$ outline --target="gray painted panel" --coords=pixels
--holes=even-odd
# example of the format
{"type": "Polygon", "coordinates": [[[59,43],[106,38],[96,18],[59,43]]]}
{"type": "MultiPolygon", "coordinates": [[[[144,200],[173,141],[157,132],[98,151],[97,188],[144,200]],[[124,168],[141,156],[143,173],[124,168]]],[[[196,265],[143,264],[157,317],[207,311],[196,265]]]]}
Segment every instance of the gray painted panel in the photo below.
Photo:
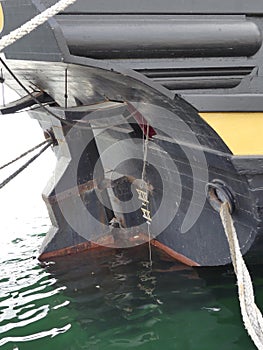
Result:
{"type": "MultiPolygon", "coordinates": [[[[65,12],[94,13],[180,13],[197,14],[204,13],[204,14],[211,13],[226,13],[241,14],[246,13],[250,14],[257,13],[263,13],[263,2],[260,0],[189,0],[161,0],[163,1],[155,0],[96,0],[92,1],[82,0],[78,0],[75,5],[69,7],[65,12]]],[[[47,5],[53,4],[58,0],[46,0],[42,1],[47,5]]]]}
{"type": "Polygon", "coordinates": [[[181,96],[187,101],[195,107],[198,111],[213,112],[220,111],[231,112],[231,111],[235,112],[240,111],[259,112],[263,112],[263,94],[221,94],[223,95],[217,94],[190,94],[182,93],[181,96]]]}
{"type": "Polygon", "coordinates": [[[205,18],[192,18],[165,16],[127,16],[68,16],[58,16],[58,19],[72,54],[100,59],[111,58],[139,58],[170,57],[218,57],[251,56],[259,50],[262,42],[260,30],[255,23],[243,19],[205,18]]]}
{"type": "MultiPolygon", "coordinates": [[[[61,51],[58,43],[55,37],[55,29],[51,30],[50,23],[52,23],[54,29],[57,26],[54,20],[50,18],[50,21],[43,24],[30,33],[6,48],[4,51],[7,58],[44,60],[57,61],[61,60],[61,51]]],[[[10,0],[6,1],[2,1],[5,18],[5,23],[2,35],[8,34],[13,30],[17,28],[39,14],[39,12],[35,5],[32,4],[32,1],[26,0],[20,0],[19,2],[15,0],[10,0]]]]}

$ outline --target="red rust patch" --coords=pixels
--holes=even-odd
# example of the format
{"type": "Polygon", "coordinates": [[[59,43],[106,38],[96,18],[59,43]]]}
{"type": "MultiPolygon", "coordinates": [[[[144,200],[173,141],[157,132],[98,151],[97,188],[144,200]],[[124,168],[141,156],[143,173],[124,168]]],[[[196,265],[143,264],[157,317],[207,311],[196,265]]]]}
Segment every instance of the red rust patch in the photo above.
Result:
{"type": "Polygon", "coordinates": [[[49,260],[56,257],[70,255],[89,250],[94,249],[96,249],[105,248],[101,246],[92,242],[84,242],[74,246],[68,247],[54,251],[41,254],[38,259],[41,261],[49,260]]]}
{"type": "Polygon", "coordinates": [[[158,248],[162,251],[168,255],[172,258],[186,265],[191,266],[201,266],[198,263],[177,252],[156,240],[152,240],[150,244],[157,248],[158,248]]]}

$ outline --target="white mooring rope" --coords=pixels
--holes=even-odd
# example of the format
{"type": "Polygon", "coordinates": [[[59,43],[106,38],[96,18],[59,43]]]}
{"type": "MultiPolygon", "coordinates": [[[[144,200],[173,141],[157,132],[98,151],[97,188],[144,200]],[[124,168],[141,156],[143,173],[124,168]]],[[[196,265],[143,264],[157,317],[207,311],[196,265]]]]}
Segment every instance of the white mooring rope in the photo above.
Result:
{"type": "Polygon", "coordinates": [[[231,256],[232,261],[237,278],[238,289],[240,306],[244,324],[248,332],[254,343],[259,350],[263,350],[263,318],[261,313],[255,303],[253,288],[251,279],[241,253],[237,236],[233,221],[229,210],[229,206],[227,202],[221,204],[220,215],[225,231],[229,244],[231,256]]]}
{"type": "Polygon", "coordinates": [[[78,0],[61,0],[56,3],[56,4],[52,6],[35,17],[10,33],[6,35],[0,39],[0,52],[1,52],[7,47],[31,32],[52,17],[60,12],[64,11],[66,8],[76,2],[78,0]]]}

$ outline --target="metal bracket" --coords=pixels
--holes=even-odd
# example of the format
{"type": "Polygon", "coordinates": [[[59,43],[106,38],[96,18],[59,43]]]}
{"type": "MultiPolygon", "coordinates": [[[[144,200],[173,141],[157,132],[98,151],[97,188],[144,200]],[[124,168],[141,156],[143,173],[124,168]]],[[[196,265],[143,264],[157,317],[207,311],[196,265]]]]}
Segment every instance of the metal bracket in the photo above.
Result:
{"type": "Polygon", "coordinates": [[[209,202],[212,207],[218,212],[220,212],[221,205],[225,202],[227,202],[229,206],[229,209],[231,214],[234,212],[235,208],[235,199],[233,194],[229,187],[221,180],[217,179],[214,179],[214,180],[206,185],[206,195],[209,202]]]}

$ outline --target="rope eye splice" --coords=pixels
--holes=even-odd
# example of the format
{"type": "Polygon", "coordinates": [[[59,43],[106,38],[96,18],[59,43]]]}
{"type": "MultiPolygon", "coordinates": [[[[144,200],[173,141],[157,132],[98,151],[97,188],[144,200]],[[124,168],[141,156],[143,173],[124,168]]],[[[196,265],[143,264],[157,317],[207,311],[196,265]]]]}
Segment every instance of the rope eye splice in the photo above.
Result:
{"type": "Polygon", "coordinates": [[[235,208],[235,202],[234,197],[230,189],[226,185],[225,183],[220,180],[215,180],[206,185],[206,192],[208,200],[212,207],[219,213],[228,242],[230,250],[231,259],[237,279],[238,292],[240,307],[244,325],[253,342],[258,349],[263,350],[263,317],[255,302],[253,286],[249,272],[245,264],[240,248],[237,234],[234,226],[234,222],[231,215],[235,208]]]}
{"type": "Polygon", "coordinates": [[[51,136],[47,136],[49,137],[46,137],[46,140],[35,146],[9,162],[1,166],[0,165],[0,170],[1,170],[14,163],[26,156],[30,153],[34,151],[43,146],[43,147],[40,151],[27,161],[26,161],[24,165],[23,165],[13,173],[1,183],[0,184],[0,189],[1,189],[17,176],[19,174],[24,170],[32,163],[43,153],[52,145],[54,144],[54,141],[51,136]]]}

